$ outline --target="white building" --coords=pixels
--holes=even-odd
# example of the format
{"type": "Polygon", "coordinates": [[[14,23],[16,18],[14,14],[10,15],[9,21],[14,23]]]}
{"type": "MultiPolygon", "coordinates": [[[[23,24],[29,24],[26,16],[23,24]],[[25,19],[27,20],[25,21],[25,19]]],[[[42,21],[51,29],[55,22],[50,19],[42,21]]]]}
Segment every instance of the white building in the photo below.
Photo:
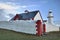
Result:
{"type": "Polygon", "coordinates": [[[47,16],[48,20],[44,22],[46,25],[46,32],[55,31],[59,31],[59,25],[57,26],[53,21],[53,16],[54,18],[52,11],[53,10],[49,10],[48,14],[48,18],[47,16]]]}
{"type": "Polygon", "coordinates": [[[9,21],[0,21],[0,28],[4,29],[13,30],[13,31],[26,33],[33,34],[41,35],[46,32],[57,31],[59,31],[59,24],[58,26],[54,24],[53,19],[52,10],[49,10],[48,14],[48,18],[47,16],[48,20],[47,21],[43,21],[41,14],[39,11],[26,12],[21,14],[17,14],[9,21]],[[46,26],[45,27],[45,25],[46,25],[46,26]]]}

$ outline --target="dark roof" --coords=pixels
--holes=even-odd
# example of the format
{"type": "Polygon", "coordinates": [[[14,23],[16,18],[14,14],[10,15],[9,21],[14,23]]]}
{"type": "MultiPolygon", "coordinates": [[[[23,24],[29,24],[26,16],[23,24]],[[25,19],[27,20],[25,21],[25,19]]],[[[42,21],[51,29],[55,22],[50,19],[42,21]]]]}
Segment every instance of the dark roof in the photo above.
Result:
{"type": "MultiPolygon", "coordinates": [[[[39,11],[31,11],[33,12],[24,13],[18,14],[19,16],[20,21],[21,20],[28,19],[34,18],[35,16],[39,11]]],[[[15,18],[13,17],[11,20],[13,20],[15,18]]]]}

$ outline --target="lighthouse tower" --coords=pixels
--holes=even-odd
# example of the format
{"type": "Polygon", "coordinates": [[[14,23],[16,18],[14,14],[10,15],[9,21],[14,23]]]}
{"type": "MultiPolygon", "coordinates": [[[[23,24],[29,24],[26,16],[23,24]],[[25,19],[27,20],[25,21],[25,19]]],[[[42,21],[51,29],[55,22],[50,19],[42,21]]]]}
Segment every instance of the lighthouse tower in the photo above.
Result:
{"type": "Polygon", "coordinates": [[[48,17],[48,23],[53,24],[53,19],[52,10],[49,10],[48,15],[47,19],[48,17]]]}

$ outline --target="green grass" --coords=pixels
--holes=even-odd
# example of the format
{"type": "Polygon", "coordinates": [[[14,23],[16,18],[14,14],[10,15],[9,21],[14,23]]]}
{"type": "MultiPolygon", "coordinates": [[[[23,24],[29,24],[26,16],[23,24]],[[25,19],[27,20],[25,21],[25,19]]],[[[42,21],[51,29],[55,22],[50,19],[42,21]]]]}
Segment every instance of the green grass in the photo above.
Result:
{"type": "Polygon", "coordinates": [[[22,33],[18,33],[10,30],[0,29],[0,40],[60,40],[60,32],[51,32],[46,35],[42,36],[31,35],[22,33]]]}

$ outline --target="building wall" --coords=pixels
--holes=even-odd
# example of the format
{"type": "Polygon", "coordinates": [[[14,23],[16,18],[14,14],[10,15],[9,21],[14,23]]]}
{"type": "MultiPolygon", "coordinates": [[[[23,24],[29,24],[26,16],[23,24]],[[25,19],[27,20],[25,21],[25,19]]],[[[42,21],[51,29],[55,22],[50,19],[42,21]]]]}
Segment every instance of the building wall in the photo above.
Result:
{"type": "Polygon", "coordinates": [[[26,21],[21,20],[19,21],[15,20],[17,21],[0,21],[0,28],[11,30],[18,32],[20,32],[32,34],[36,34],[36,25],[35,21],[31,20],[31,21],[26,20],[26,21]]]}
{"type": "Polygon", "coordinates": [[[39,11],[36,16],[35,15],[34,20],[41,20],[42,22],[42,19],[39,13],[39,11]]]}
{"type": "Polygon", "coordinates": [[[26,33],[30,34],[34,34],[39,36],[42,35],[42,31],[43,33],[42,29],[43,31],[42,24],[41,20],[36,20],[38,21],[32,20],[17,20],[15,21],[0,21],[0,28],[10,30],[18,32],[26,33]]]}
{"type": "Polygon", "coordinates": [[[59,31],[59,27],[52,24],[46,23],[46,32],[57,31],[59,31]]]}

